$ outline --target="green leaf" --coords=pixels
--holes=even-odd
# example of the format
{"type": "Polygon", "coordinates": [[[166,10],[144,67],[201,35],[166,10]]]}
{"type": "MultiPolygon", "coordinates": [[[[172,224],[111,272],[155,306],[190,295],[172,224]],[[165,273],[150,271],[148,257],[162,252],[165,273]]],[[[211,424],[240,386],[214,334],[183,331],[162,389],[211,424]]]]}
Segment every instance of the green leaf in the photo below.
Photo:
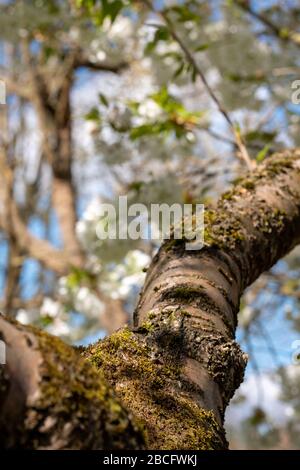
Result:
{"type": "Polygon", "coordinates": [[[159,123],[155,123],[153,124],[146,124],[139,126],[133,128],[130,133],[130,138],[133,140],[149,135],[153,135],[158,134],[163,130],[163,126],[159,123]]]}
{"type": "Polygon", "coordinates": [[[109,105],[109,103],[105,95],[101,93],[99,93],[99,99],[102,105],[105,105],[103,106],[108,107],[109,105]]]}
{"type": "Polygon", "coordinates": [[[144,52],[147,54],[150,54],[155,48],[159,41],[167,41],[170,37],[170,33],[168,29],[166,27],[162,26],[163,27],[159,27],[156,31],[153,40],[148,43],[146,47],[144,52]]]}
{"type": "Polygon", "coordinates": [[[46,328],[48,326],[53,323],[53,318],[47,315],[45,316],[40,316],[38,320],[39,324],[42,328],[46,328]]]}
{"type": "Polygon", "coordinates": [[[205,50],[208,49],[209,45],[209,43],[204,43],[200,45],[195,49],[195,52],[200,52],[205,50]]]}
{"type": "Polygon", "coordinates": [[[183,61],[176,70],[173,76],[173,78],[176,78],[180,76],[184,70],[185,66],[185,64],[183,61]]]}
{"type": "Polygon", "coordinates": [[[123,8],[125,6],[121,0],[116,0],[112,1],[106,0],[101,0],[102,7],[99,19],[100,19],[101,23],[103,23],[103,22],[106,17],[110,18],[112,24],[114,22],[120,12],[123,8]]]}
{"type": "Polygon", "coordinates": [[[77,268],[73,268],[72,272],[67,276],[67,286],[72,289],[78,287],[81,283],[85,283],[85,285],[90,285],[93,280],[93,275],[87,271],[83,269],[77,268]]]}
{"type": "Polygon", "coordinates": [[[262,162],[264,160],[267,155],[270,148],[270,144],[268,144],[259,152],[258,153],[256,156],[256,161],[258,162],[262,162]]]}
{"type": "Polygon", "coordinates": [[[194,21],[198,25],[201,18],[200,15],[190,9],[189,8],[185,3],[184,5],[178,6],[180,5],[174,6],[169,9],[178,15],[178,21],[181,22],[189,22],[194,21]]]}
{"type": "Polygon", "coordinates": [[[138,126],[132,129],[130,133],[130,137],[132,140],[136,140],[139,138],[146,136],[150,136],[162,134],[168,134],[175,131],[176,137],[180,132],[181,136],[185,131],[182,127],[177,125],[176,123],[169,119],[164,121],[151,123],[138,126]]]}
{"type": "Polygon", "coordinates": [[[194,67],[193,66],[192,72],[191,79],[192,77],[192,82],[195,83],[197,78],[198,73],[196,68],[194,67]]]}
{"type": "Polygon", "coordinates": [[[99,111],[98,108],[94,107],[83,117],[87,120],[92,121],[101,122],[101,116],[99,111]]]}

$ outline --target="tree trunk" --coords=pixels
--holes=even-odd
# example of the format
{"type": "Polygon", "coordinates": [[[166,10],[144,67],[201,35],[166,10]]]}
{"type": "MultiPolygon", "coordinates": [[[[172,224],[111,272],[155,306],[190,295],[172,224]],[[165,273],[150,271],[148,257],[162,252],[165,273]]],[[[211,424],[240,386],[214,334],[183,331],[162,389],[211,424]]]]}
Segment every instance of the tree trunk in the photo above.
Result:
{"type": "Polygon", "coordinates": [[[2,444],[7,447],[56,448],[106,448],[193,449],[225,449],[227,445],[223,423],[225,408],[242,380],[247,359],[235,341],[235,334],[240,298],[245,288],[300,242],[300,150],[294,150],[275,155],[257,170],[240,181],[233,190],[220,199],[215,210],[206,210],[205,247],[198,251],[185,251],[185,240],[166,240],[151,264],[136,312],[134,329],[125,328],[82,351],[81,355],[59,341],[30,327],[21,327],[1,318],[0,329],[8,350],[7,366],[1,368],[3,383],[0,394],[0,429],[2,444]]]}

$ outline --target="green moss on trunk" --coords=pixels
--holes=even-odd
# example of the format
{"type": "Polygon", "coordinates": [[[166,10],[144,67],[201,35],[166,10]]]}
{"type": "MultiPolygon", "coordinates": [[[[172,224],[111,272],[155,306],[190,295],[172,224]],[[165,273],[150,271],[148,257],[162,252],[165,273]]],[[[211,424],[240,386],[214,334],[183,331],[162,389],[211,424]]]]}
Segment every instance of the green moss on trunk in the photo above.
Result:
{"type": "Polygon", "coordinates": [[[162,332],[161,327],[156,330],[155,323],[150,319],[135,331],[126,328],[114,334],[107,339],[89,347],[84,354],[98,369],[104,373],[105,377],[114,387],[118,395],[144,428],[147,448],[152,449],[195,449],[204,450],[225,448],[227,444],[212,412],[202,408],[195,402],[191,388],[191,384],[187,383],[182,373],[181,341],[180,336],[169,331],[162,332]],[[163,349],[158,343],[165,341],[163,349]]]}

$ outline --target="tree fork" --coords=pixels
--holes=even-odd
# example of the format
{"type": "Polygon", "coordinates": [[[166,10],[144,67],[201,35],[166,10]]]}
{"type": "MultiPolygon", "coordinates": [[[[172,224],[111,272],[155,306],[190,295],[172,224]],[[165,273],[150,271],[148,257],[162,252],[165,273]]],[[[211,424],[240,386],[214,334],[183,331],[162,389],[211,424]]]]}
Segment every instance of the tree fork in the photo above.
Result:
{"type": "Polygon", "coordinates": [[[123,329],[84,350],[81,360],[73,349],[44,333],[40,333],[30,327],[16,326],[1,318],[2,338],[10,344],[7,366],[1,368],[3,384],[0,395],[2,402],[0,424],[2,444],[7,447],[130,448],[146,447],[156,449],[222,449],[227,447],[223,423],[226,406],[242,380],[247,359],[235,341],[235,334],[240,298],[245,288],[300,242],[300,150],[295,150],[273,155],[254,172],[237,182],[233,190],[223,195],[215,209],[206,210],[205,247],[199,251],[185,251],[185,240],[166,240],[152,261],[135,315],[135,327],[123,329]],[[38,414],[42,427],[34,424],[34,434],[19,424],[27,422],[38,407],[35,400],[44,404],[42,415],[38,414]],[[108,411],[115,406],[105,406],[112,401],[121,409],[122,425],[117,433],[108,411]],[[44,359],[49,353],[52,358],[45,377],[42,372],[50,361],[44,359]],[[44,421],[48,422],[44,439],[40,437],[44,421]],[[99,398],[97,390],[102,387],[108,392],[99,398]],[[9,340],[15,335],[20,335],[28,340],[9,340]],[[56,417],[59,409],[57,424],[52,424],[51,416],[56,417]],[[47,393],[47,383],[55,384],[47,393]],[[22,412],[16,412],[15,399],[22,412]],[[67,355],[58,352],[61,348],[67,351],[67,355]],[[54,394],[61,385],[63,392],[54,394]],[[69,431],[62,432],[67,425],[71,426],[69,431]],[[121,400],[122,407],[113,394],[121,400]]]}

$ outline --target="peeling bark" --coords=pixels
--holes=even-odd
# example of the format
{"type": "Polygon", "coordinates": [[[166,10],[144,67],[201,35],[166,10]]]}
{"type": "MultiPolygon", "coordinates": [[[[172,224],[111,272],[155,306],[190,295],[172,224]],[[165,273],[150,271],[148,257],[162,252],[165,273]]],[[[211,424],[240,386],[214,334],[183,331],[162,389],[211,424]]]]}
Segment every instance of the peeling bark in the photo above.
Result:
{"type": "MultiPolygon", "coordinates": [[[[3,370],[2,403],[26,403],[16,414],[12,405],[1,407],[1,432],[4,428],[8,437],[3,442],[4,446],[33,447],[115,448],[120,446],[120,433],[116,434],[105,405],[106,397],[101,399],[95,390],[103,386],[110,398],[114,392],[126,408],[120,407],[125,424],[121,430],[122,444],[125,448],[145,447],[153,449],[225,449],[227,445],[223,423],[226,406],[242,380],[247,359],[235,341],[235,334],[240,298],[245,288],[300,242],[300,150],[294,150],[275,155],[252,174],[240,180],[232,191],[222,196],[215,210],[206,211],[205,247],[199,251],[185,251],[185,240],[166,240],[151,264],[135,315],[135,325],[133,329],[125,328],[81,352],[85,359],[78,359],[80,388],[74,389],[77,355],[66,345],[67,356],[60,355],[57,341],[30,328],[21,327],[22,338],[29,336],[32,342],[41,335],[46,341],[39,341],[33,352],[25,351],[29,346],[18,341],[11,341],[11,351],[7,366],[3,370]],[[38,420],[33,416],[34,430],[39,429],[37,442],[26,427],[20,432],[20,415],[32,412],[31,399],[39,391],[42,411],[37,406],[38,420]],[[43,424],[52,414],[59,417],[58,423],[48,429],[46,444],[40,436],[39,423],[43,424]],[[49,352],[52,366],[44,359],[46,348],[49,352]],[[131,416],[142,426],[143,432],[134,425],[131,416]],[[65,402],[72,403],[73,408],[59,407],[65,402]],[[64,434],[64,425],[71,424],[71,430],[64,434]],[[17,374],[21,364],[22,371],[30,370],[28,374],[17,374]],[[45,388],[48,382],[54,384],[46,394],[45,388]],[[57,397],[54,390],[61,386],[62,390],[57,397]],[[46,375],[40,374],[46,364],[46,375]],[[77,438],[83,433],[82,444],[77,438]],[[18,358],[24,348],[21,363],[18,358]],[[86,383],[91,393],[86,393],[86,383]],[[79,410],[84,410],[82,419],[79,410]]],[[[8,325],[2,318],[1,332],[9,327],[12,337],[20,333],[20,327],[8,325]]]]}

